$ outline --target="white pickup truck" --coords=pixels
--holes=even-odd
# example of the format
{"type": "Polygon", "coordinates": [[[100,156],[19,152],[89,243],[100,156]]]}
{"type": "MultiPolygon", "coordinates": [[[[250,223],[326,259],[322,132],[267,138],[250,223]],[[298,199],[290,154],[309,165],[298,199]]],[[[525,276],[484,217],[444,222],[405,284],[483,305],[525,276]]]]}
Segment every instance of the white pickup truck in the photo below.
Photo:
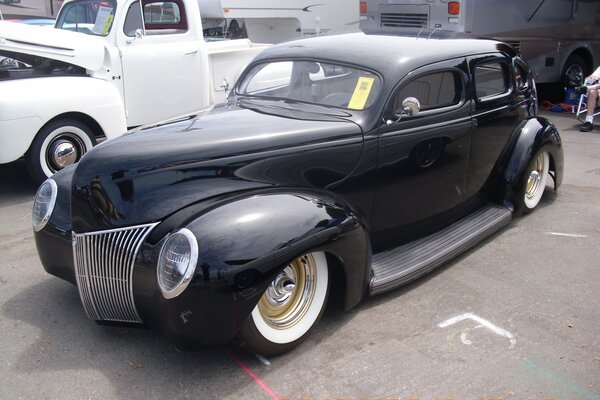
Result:
{"type": "Polygon", "coordinates": [[[128,128],[151,123],[209,109],[215,104],[225,101],[227,88],[234,83],[242,69],[265,45],[256,45],[247,40],[204,41],[198,0],[67,0],[61,9],[54,29],[0,21],[0,163],[12,162],[25,155],[30,174],[38,181],[75,162],[102,137],[110,138],[123,134],[128,128]]]}

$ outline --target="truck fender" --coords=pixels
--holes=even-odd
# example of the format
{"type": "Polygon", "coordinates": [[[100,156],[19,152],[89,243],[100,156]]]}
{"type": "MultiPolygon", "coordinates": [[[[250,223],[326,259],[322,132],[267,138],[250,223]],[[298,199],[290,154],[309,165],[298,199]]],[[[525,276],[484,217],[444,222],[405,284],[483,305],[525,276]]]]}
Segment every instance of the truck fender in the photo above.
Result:
{"type": "Polygon", "coordinates": [[[40,129],[50,121],[65,115],[82,114],[94,120],[102,131],[94,133],[110,138],[120,135],[125,132],[127,127],[122,99],[117,89],[110,83],[102,80],[88,77],[62,76],[48,77],[5,81],[0,83],[3,94],[0,98],[0,125],[2,126],[0,142],[2,142],[1,159],[5,162],[9,162],[22,156],[28,149],[40,129]]]}
{"type": "Polygon", "coordinates": [[[529,119],[515,129],[514,137],[515,143],[503,169],[504,199],[514,202],[517,196],[524,184],[524,174],[533,156],[541,150],[548,151],[550,158],[550,173],[554,182],[554,189],[557,190],[562,183],[564,164],[562,145],[561,139],[555,126],[547,119],[539,117],[529,119]]]}
{"type": "Polygon", "coordinates": [[[193,290],[194,281],[216,286],[224,285],[239,293],[237,314],[239,324],[246,319],[272,280],[287,265],[296,258],[310,251],[324,251],[328,257],[330,277],[338,275],[332,274],[332,268],[340,267],[344,280],[344,304],[349,308],[357,304],[363,296],[369,279],[370,245],[367,235],[355,212],[345,204],[330,197],[303,193],[283,192],[272,192],[242,198],[214,207],[184,226],[197,237],[199,252],[195,278],[187,290],[193,290]]]}

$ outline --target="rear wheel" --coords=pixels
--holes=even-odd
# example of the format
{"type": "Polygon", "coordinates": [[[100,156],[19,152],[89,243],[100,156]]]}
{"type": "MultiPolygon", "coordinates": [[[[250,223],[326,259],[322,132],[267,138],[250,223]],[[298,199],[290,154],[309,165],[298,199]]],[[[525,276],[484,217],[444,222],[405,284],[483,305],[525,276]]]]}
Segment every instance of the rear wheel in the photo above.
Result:
{"type": "Polygon", "coordinates": [[[539,151],[531,161],[524,175],[524,183],[520,195],[519,211],[527,213],[532,211],[539,203],[544,192],[549,172],[549,154],[545,151],[539,151]]]}
{"type": "Polygon", "coordinates": [[[95,138],[90,128],[82,122],[72,119],[60,119],[52,122],[43,127],[36,136],[27,155],[27,163],[30,174],[35,181],[41,182],[63,168],[80,160],[82,156],[96,144],[95,138]]]}
{"type": "Polygon", "coordinates": [[[563,69],[563,73],[561,78],[563,86],[569,87],[573,87],[582,85],[585,79],[590,73],[587,63],[584,58],[576,54],[572,54],[567,60],[563,69]]]}
{"type": "Polygon", "coordinates": [[[328,295],[329,281],[328,267],[326,257],[323,252],[314,252],[299,257],[286,266],[275,278],[264,293],[252,312],[241,332],[242,341],[258,353],[267,356],[279,355],[292,349],[302,342],[319,319],[324,310],[328,295]]]}

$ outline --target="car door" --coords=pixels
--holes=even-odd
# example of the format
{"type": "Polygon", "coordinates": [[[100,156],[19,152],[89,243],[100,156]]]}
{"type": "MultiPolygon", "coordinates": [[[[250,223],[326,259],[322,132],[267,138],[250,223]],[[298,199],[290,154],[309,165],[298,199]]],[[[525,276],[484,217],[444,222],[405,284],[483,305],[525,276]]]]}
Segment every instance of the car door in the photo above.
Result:
{"type": "Polygon", "coordinates": [[[396,120],[384,122],[380,128],[377,183],[372,218],[372,229],[375,249],[388,247],[398,242],[424,233],[435,224],[436,217],[458,205],[464,197],[469,159],[471,123],[470,112],[471,106],[466,90],[468,79],[468,69],[464,57],[434,64],[412,71],[399,83],[386,108],[387,115],[397,115],[396,120]],[[420,112],[413,116],[400,116],[403,100],[412,96],[420,102],[420,112]]]}
{"type": "Polygon", "coordinates": [[[122,61],[123,78],[128,127],[158,121],[195,111],[208,106],[207,69],[203,64],[202,55],[198,39],[192,29],[182,0],[155,1],[151,0],[141,0],[130,5],[122,28],[122,32],[118,32],[118,43],[122,61]],[[143,29],[143,36],[135,32],[143,29]]]}
{"type": "Polygon", "coordinates": [[[527,117],[529,103],[521,91],[530,89],[526,87],[515,89],[514,76],[514,66],[511,58],[499,53],[470,57],[469,62],[473,85],[470,89],[474,98],[473,107],[473,131],[471,141],[471,157],[466,192],[467,197],[482,190],[503,150],[508,144],[513,131],[520,121],[527,117]]]}

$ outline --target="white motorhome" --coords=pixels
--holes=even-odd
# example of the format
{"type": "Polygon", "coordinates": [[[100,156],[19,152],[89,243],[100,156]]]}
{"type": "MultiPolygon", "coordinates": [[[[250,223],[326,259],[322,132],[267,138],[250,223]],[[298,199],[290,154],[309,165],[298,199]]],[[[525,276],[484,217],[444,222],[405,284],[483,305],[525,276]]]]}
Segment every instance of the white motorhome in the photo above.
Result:
{"type": "Polygon", "coordinates": [[[200,8],[206,33],[228,32],[230,37],[237,37],[242,31],[246,32],[248,38],[255,42],[266,43],[275,43],[298,37],[353,30],[358,30],[359,22],[358,1],[338,0],[330,0],[319,2],[307,0],[199,0],[200,8]]]}
{"type": "Polygon", "coordinates": [[[518,49],[528,61],[535,74],[536,82],[560,82],[565,85],[578,85],[600,62],[600,0],[460,0],[456,1],[444,0],[365,0],[360,2],[361,16],[360,28],[364,30],[381,30],[398,31],[406,28],[444,29],[493,37],[509,43],[518,49]]]}
{"type": "Polygon", "coordinates": [[[247,40],[203,41],[200,9],[196,0],[67,0],[61,9],[54,29],[0,21],[0,163],[12,162],[25,155],[31,175],[38,181],[77,161],[100,138],[111,138],[122,134],[130,127],[154,123],[192,113],[207,111],[214,105],[226,101],[226,90],[234,83],[243,68],[266,45],[256,45],[247,40]]]}

